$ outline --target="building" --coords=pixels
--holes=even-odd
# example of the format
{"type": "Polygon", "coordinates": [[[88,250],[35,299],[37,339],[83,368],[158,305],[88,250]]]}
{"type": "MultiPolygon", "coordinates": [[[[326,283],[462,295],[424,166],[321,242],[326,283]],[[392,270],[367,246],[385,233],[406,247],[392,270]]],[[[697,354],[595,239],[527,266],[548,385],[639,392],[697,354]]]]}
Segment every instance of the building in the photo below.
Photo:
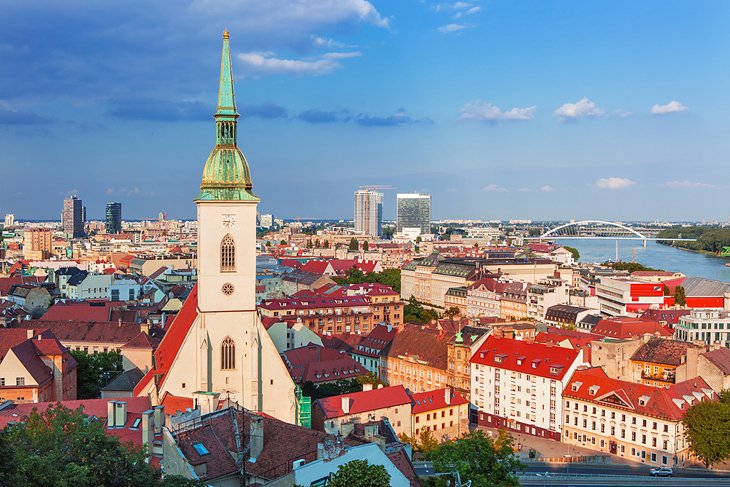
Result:
{"type": "Polygon", "coordinates": [[[464,397],[453,392],[450,387],[430,391],[411,394],[412,404],[412,421],[411,428],[413,437],[417,440],[422,431],[429,430],[437,441],[447,441],[460,438],[469,431],[469,401],[464,397]]]}
{"type": "Polygon", "coordinates": [[[355,191],[354,196],[354,226],[355,232],[369,236],[380,237],[382,228],[382,206],[383,194],[372,190],[365,189],[355,191]]]}
{"type": "Polygon", "coordinates": [[[690,314],[681,316],[674,328],[674,339],[692,342],[702,342],[707,344],[718,343],[726,347],[730,347],[730,312],[710,309],[700,309],[696,310],[692,310],[690,314]]]}
{"type": "Polygon", "coordinates": [[[237,144],[237,119],[228,31],[223,38],[217,109],[215,114],[216,144],[204,166],[200,191],[196,199],[198,227],[197,257],[198,281],[168,329],[154,356],[155,367],[147,373],[134,390],[135,396],[150,395],[156,405],[166,393],[190,398],[194,392],[219,393],[251,411],[262,411],[283,421],[294,423],[297,417],[295,386],[283,361],[257,314],[255,301],[256,273],[256,217],[259,200],[253,193],[249,165],[237,144]]]}
{"type": "Polygon", "coordinates": [[[307,345],[286,351],[281,354],[283,360],[293,381],[297,384],[304,385],[309,382],[313,385],[327,384],[350,380],[367,375],[368,371],[348,354],[311,343],[307,345]]]}
{"type": "Polygon", "coordinates": [[[605,318],[592,328],[591,333],[614,339],[629,339],[635,337],[641,337],[646,334],[654,335],[667,338],[671,337],[673,333],[669,328],[663,326],[657,321],[622,316],[617,317],[605,318]]]}
{"type": "Polygon", "coordinates": [[[271,317],[283,319],[298,319],[309,329],[319,334],[350,333],[369,333],[379,321],[375,321],[373,317],[373,311],[367,298],[360,296],[336,298],[313,295],[311,297],[263,300],[258,307],[259,313],[264,317],[271,317]]]}
{"type": "Polygon", "coordinates": [[[557,305],[566,304],[569,302],[568,287],[565,282],[559,279],[547,279],[539,282],[539,283],[528,286],[527,291],[527,318],[539,321],[544,320],[550,307],[557,305]]]}
{"type": "Polygon", "coordinates": [[[397,196],[396,219],[396,232],[401,233],[408,231],[408,229],[418,229],[418,234],[431,234],[431,194],[410,193],[404,194],[399,193],[397,196]]]}
{"type": "Polygon", "coordinates": [[[396,434],[405,433],[412,436],[411,421],[411,410],[412,404],[411,397],[403,386],[384,387],[319,399],[312,406],[312,428],[331,434],[341,433],[342,424],[358,420],[362,423],[387,417],[396,434]]]}
{"type": "Polygon", "coordinates": [[[650,338],[646,335],[644,344],[639,347],[631,357],[629,366],[632,373],[630,381],[656,387],[662,387],[689,379],[698,376],[698,358],[700,351],[699,347],[687,342],[661,338],[650,338]]]}
{"type": "Polygon", "coordinates": [[[664,307],[669,297],[664,295],[664,285],[660,283],[649,283],[625,277],[600,277],[598,282],[595,286],[595,293],[598,298],[600,313],[611,316],[638,316],[651,307],[664,307]]]}
{"type": "Polygon", "coordinates": [[[585,317],[589,315],[592,310],[582,307],[572,306],[565,304],[557,304],[547,308],[544,318],[544,322],[554,325],[569,328],[578,327],[577,324],[582,321],[585,317]]]}
{"type": "Polygon", "coordinates": [[[489,336],[471,360],[471,400],[478,410],[478,425],[496,428],[506,428],[517,432],[560,441],[562,434],[562,393],[572,374],[583,362],[583,351],[564,347],[489,336]]]}
{"type": "Polygon", "coordinates": [[[122,230],[122,205],[118,202],[111,202],[106,204],[105,217],[105,228],[107,234],[119,234],[122,230]]]}
{"type": "Polygon", "coordinates": [[[447,310],[454,308],[458,309],[459,313],[457,314],[466,318],[468,310],[467,304],[468,298],[468,289],[463,286],[450,288],[448,289],[444,297],[444,308],[447,310]]]}
{"type": "Polygon", "coordinates": [[[390,325],[375,325],[370,333],[366,336],[350,352],[350,356],[368,370],[368,372],[379,378],[383,375],[381,368],[381,357],[386,356],[393,340],[398,330],[390,325]]]}
{"type": "Polygon", "coordinates": [[[698,375],[704,379],[714,391],[721,391],[730,389],[730,350],[726,347],[722,347],[701,354],[698,358],[698,375]]]}
{"type": "Polygon", "coordinates": [[[500,317],[500,301],[501,295],[507,283],[499,281],[494,278],[489,277],[479,280],[470,285],[467,289],[467,317],[500,317]]]}
{"type": "Polygon", "coordinates": [[[690,460],[689,443],[686,439],[682,419],[687,410],[694,404],[707,400],[716,400],[717,396],[703,379],[697,377],[690,380],[662,387],[655,387],[609,378],[600,366],[576,371],[563,393],[564,424],[562,438],[563,442],[608,453],[654,466],[676,466],[690,460]]]}
{"type": "Polygon", "coordinates": [[[63,232],[70,238],[82,238],[84,235],[84,210],[82,201],[75,196],[64,199],[62,215],[62,220],[63,232]]]}
{"type": "Polygon", "coordinates": [[[49,258],[53,252],[52,231],[49,229],[32,229],[24,233],[24,246],[23,253],[25,258],[29,260],[44,260],[49,258]]]}
{"type": "Polygon", "coordinates": [[[685,291],[686,301],[686,306],[690,308],[707,309],[714,308],[730,311],[730,283],[698,277],[686,277],[681,284],[685,291]]]}
{"type": "Polygon", "coordinates": [[[8,229],[9,228],[14,227],[15,223],[15,219],[14,214],[5,214],[4,219],[4,228],[8,229]]]}

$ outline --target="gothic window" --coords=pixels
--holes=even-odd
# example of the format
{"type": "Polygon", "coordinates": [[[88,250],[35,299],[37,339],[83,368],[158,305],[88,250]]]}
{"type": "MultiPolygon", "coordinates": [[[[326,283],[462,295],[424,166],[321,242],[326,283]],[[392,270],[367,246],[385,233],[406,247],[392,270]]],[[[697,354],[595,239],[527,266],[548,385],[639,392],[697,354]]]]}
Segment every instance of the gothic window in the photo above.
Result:
{"type": "Polygon", "coordinates": [[[228,233],[223,239],[221,243],[221,272],[231,272],[235,271],[235,243],[232,237],[228,233]]]}
{"type": "Polygon", "coordinates": [[[235,343],[230,337],[226,337],[223,341],[221,345],[221,369],[226,370],[230,370],[235,369],[235,343]]]}

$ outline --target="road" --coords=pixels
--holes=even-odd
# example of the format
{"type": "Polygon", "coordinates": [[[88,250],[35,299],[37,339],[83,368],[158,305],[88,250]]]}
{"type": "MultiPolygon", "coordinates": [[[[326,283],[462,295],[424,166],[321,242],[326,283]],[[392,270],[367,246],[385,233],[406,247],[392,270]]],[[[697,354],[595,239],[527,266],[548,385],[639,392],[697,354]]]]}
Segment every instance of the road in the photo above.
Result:
{"type": "MultiPolygon", "coordinates": [[[[616,475],[625,475],[648,476],[649,466],[644,465],[626,464],[591,464],[583,463],[561,464],[537,463],[529,463],[524,473],[544,473],[542,472],[559,473],[593,474],[616,475]]],[[[713,470],[674,468],[674,478],[726,478],[730,483],[730,473],[711,471],[713,470]]]]}

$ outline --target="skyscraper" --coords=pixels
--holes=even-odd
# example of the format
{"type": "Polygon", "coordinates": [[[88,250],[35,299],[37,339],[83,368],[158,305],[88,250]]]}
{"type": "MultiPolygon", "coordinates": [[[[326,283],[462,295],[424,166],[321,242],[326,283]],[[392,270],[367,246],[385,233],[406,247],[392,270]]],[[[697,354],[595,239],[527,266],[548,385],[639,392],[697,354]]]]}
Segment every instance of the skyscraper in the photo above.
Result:
{"type": "Polygon", "coordinates": [[[382,204],[383,194],[370,190],[357,190],[354,194],[354,219],[355,231],[370,236],[380,236],[382,227],[382,204]]]}
{"type": "Polygon", "coordinates": [[[397,226],[396,231],[400,233],[407,229],[420,229],[420,234],[427,234],[431,233],[431,194],[426,194],[413,193],[409,194],[397,194],[397,226]]]}
{"type": "Polygon", "coordinates": [[[122,216],[121,213],[121,203],[117,202],[111,202],[106,204],[106,234],[116,234],[121,233],[122,216]]]}
{"type": "Polygon", "coordinates": [[[71,238],[82,238],[84,235],[84,214],[82,201],[74,195],[69,198],[64,199],[64,202],[62,216],[62,224],[64,233],[71,238]]]}

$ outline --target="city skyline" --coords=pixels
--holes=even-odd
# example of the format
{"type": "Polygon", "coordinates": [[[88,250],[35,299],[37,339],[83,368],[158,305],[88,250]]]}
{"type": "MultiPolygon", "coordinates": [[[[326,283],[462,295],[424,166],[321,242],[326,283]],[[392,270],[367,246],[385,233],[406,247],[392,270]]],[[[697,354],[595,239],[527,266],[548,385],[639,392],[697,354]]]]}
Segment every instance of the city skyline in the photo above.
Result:
{"type": "Polygon", "coordinates": [[[236,46],[234,54],[241,119],[241,148],[251,163],[254,191],[262,200],[261,211],[289,218],[349,218],[352,191],[363,184],[393,185],[385,197],[384,218],[395,218],[395,192],[422,192],[434,195],[433,218],[511,219],[727,220],[717,202],[727,188],[725,159],[730,144],[723,137],[728,69],[722,61],[730,36],[722,27],[730,6],[684,2],[611,3],[540,5],[522,2],[401,3],[315,0],[304,13],[282,0],[261,5],[234,2],[232,18],[203,0],[175,9],[165,2],[150,8],[134,1],[124,9],[100,6],[86,9],[50,4],[41,9],[10,1],[0,22],[4,32],[0,60],[11,74],[0,82],[0,167],[5,171],[25,166],[39,169],[33,185],[17,185],[0,195],[0,210],[25,219],[56,219],[61,198],[78,193],[96,219],[109,199],[122,202],[130,219],[150,217],[167,210],[172,218],[193,219],[200,159],[205,157],[213,136],[202,124],[212,121],[216,43],[224,27],[229,27],[236,46]],[[328,198],[307,198],[311,187],[327,188],[328,198]],[[108,18],[121,27],[110,29],[100,18],[108,18]]]}

